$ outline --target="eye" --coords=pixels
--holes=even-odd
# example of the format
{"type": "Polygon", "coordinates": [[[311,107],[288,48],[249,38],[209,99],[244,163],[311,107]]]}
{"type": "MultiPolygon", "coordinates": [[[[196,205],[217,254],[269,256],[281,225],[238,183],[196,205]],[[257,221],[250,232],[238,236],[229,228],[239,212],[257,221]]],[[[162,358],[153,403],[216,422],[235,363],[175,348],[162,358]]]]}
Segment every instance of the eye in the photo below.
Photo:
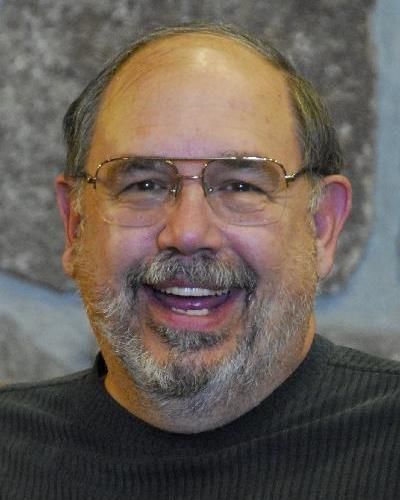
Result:
{"type": "Polygon", "coordinates": [[[150,179],[129,183],[121,192],[128,191],[149,192],[153,192],[166,189],[168,187],[158,181],[150,179]]]}
{"type": "Polygon", "coordinates": [[[164,199],[170,191],[169,184],[161,179],[150,178],[134,179],[127,179],[122,183],[114,188],[114,198],[118,199],[125,202],[141,202],[147,200],[153,200],[154,201],[164,199]]]}
{"type": "Polygon", "coordinates": [[[225,181],[223,185],[218,188],[219,191],[223,191],[235,193],[264,193],[264,191],[258,186],[254,184],[247,182],[239,180],[232,180],[230,181],[225,181]]]}

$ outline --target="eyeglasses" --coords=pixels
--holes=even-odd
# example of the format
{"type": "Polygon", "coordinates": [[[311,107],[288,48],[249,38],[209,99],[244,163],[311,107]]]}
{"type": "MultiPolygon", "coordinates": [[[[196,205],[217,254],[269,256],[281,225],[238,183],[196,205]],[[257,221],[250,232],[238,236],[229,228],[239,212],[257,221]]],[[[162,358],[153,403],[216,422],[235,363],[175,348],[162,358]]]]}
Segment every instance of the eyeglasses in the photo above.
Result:
{"type": "Polygon", "coordinates": [[[94,176],[87,173],[82,174],[88,184],[92,184],[98,198],[98,209],[105,222],[121,226],[136,227],[145,227],[158,223],[167,218],[182,188],[183,181],[200,181],[205,196],[214,213],[225,222],[236,225],[266,225],[278,221],[282,214],[286,199],[285,194],[289,184],[306,172],[304,168],[293,174],[287,174],[284,166],[273,158],[247,157],[194,158],[124,157],[108,159],[99,164],[94,176]],[[203,168],[199,175],[183,175],[179,173],[176,162],[202,162],[203,168]]]}

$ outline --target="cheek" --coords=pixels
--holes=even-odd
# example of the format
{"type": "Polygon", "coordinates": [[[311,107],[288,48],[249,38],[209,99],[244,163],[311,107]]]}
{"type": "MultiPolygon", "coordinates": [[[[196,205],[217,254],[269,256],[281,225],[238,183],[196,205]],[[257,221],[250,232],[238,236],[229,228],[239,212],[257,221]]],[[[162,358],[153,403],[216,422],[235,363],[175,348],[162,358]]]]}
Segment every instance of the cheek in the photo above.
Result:
{"type": "Polygon", "coordinates": [[[270,275],[279,272],[285,259],[286,248],[284,234],[281,224],[274,224],[274,225],[255,227],[237,227],[233,230],[224,231],[229,245],[235,256],[240,258],[250,265],[260,278],[266,275],[270,275]]]}
{"type": "Polygon", "coordinates": [[[276,283],[283,279],[291,281],[291,276],[295,274],[301,274],[302,269],[309,271],[314,261],[314,251],[315,247],[313,231],[308,219],[308,213],[302,206],[296,210],[292,210],[278,223],[266,226],[252,227],[232,227],[223,229],[231,251],[237,256],[250,265],[260,278],[260,285],[263,279],[268,283],[276,283]]]}
{"type": "Polygon", "coordinates": [[[106,279],[119,283],[121,279],[131,267],[150,259],[156,254],[155,238],[154,231],[148,228],[127,228],[111,225],[104,223],[101,231],[98,232],[92,242],[92,253],[96,253],[96,258],[99,268],[96,272],[102,275],[106,279]]]}

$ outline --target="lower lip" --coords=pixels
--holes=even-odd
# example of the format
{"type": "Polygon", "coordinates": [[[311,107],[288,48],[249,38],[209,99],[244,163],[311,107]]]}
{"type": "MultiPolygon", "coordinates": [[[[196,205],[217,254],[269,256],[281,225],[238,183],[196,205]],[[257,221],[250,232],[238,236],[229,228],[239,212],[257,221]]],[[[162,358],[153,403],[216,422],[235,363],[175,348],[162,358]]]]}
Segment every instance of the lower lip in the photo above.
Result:
{"type": "Polygon", "coordinates": [[[206,307],[207,303],[207,299],[199,300],[199,298],[195,298],[196,305],[193,309],[189,309],[190,313],[188,315],[184,310],[177,307],[166,306],[163,301],[158,298],[159,294],[149,287],[145,287],[144,290],[146,294],[153,318],[157,317],[157,322],[166,325],[176,328],[206,331],[211,331],[219,328],[228,321],[232,321],[234,317],[234,312],[245,292],[237,289],[230,291],[228,295],[222,299],[220,303],[215,307],[210,308],[206,307]]]}

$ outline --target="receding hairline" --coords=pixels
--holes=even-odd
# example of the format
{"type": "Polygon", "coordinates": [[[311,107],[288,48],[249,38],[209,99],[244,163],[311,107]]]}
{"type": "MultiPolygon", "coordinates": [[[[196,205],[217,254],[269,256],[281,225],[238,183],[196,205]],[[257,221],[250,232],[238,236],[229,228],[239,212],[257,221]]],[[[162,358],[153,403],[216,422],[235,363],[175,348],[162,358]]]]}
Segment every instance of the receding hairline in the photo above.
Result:
{"type": "Polygon", "coordinates": [[[67,151],[65,174],[72,177],[81,177],[90,147],[96,120],[100,111],[102,101],[109,85],[118,75],[125,63],[148,47],[152,47],[157,43],[174,37],[193,36],[209,36],[227,41],[236,41],[238,46],[251,49],[254,54],[258,54],[264,62],[275,68],[283,76],[288,89],[292,107],[297,123],[297,130],[303,152],[303,163],[314,176],[324,176],[339,172],[343,166],[343,159],[331,117],[320,97],[310,82],[302,77],[288,59],[267,40],[258,39],[232,25],[218,24],[189,23],[183,25],[162,27],[134,40],[107,63],[103,69],[70,105],[63,121],[64,135],[67,151]]]}
{"type": "Polygon", "coordinates": [[[206,38],[215,39],[227,42],[249,50],[260,57],[265,62],[269,63],[283,72],[297,74],[296,70],[288,60],[274,47],[270,44],[265,44],[230,25],[212,24],[203,24],[191,23],[187,25],[167,27],[156,29],[148,35],[138,39],[131,47],[131,51],[125,52],[123,60],[118,63],[115,74],[118,73],[119,69],[128,61],[140,53],[157,45],[160,45],[167,41],[184,37],[193,38],[206,38]]]}
{"type": "MultiPolygon", "coordinates": [[[[138,81],[141,77],[149,74],[153,71],[159,69],[159,63],[166,64],[174,57],[178,56],[173,62],[179,62],[179,52],[183,63],[184,59],[183,53],[187,51],[187,46],[176,43],[183,38],[188,38],[194,41],[198,40],[198,46],[210,49],[214,49],[218,52],[224,52],[228,57],[230,52],[229,47],[233,48],[232,53],[235,49],[241,52],[246,51],[250,56],[254,56],[267,69],[274,68],[278,73],[282,75],[285,91],[289,92],[287,79],[288,73],[285,68],[282,68],[281,64],[273,59],[268,57],[261,49],[243,39],[236,37],[232,34],[223,32],[216,32],[211,31],[201,31],[167,32],[158,37],[151,39],[135,49],[116,69],[103,91],[100,101],[100,105],[98,111],[100,113],[105,100],[111,88],[118,87],[119,82],[123,80],[123,76],[126,70],[135,69],[130,75],[130,82],[138,81]],[[216,43],[205,43],[204,39],[214,40],[216,43]]],[[[197,46],[194,42],[193,47],[197,46]]]]}
{"type": "Polygon", "coordinates": [[[125,60],[117,71],[127,63],[132,60],[139,57],[145,53],[152,51],[157,54],[168,54],[173,48],[167,49],[166,45],[170,42],[175,42],[182,38],[186,38],[199,41],[199,45],[204,45],[200,40],[205,39],[218,41],[223,45],[229,45],[244,49],[256,56],[262,61],[270,64],[284,72],[284,70],[279,63],[270,58],[263,52],[262,47],[258,47],[245,39],[226,32],[210,31],[195,31],[173,32],[167,32],[162,34],[158,37],[152,38],[136,48],[125,60]]]}

